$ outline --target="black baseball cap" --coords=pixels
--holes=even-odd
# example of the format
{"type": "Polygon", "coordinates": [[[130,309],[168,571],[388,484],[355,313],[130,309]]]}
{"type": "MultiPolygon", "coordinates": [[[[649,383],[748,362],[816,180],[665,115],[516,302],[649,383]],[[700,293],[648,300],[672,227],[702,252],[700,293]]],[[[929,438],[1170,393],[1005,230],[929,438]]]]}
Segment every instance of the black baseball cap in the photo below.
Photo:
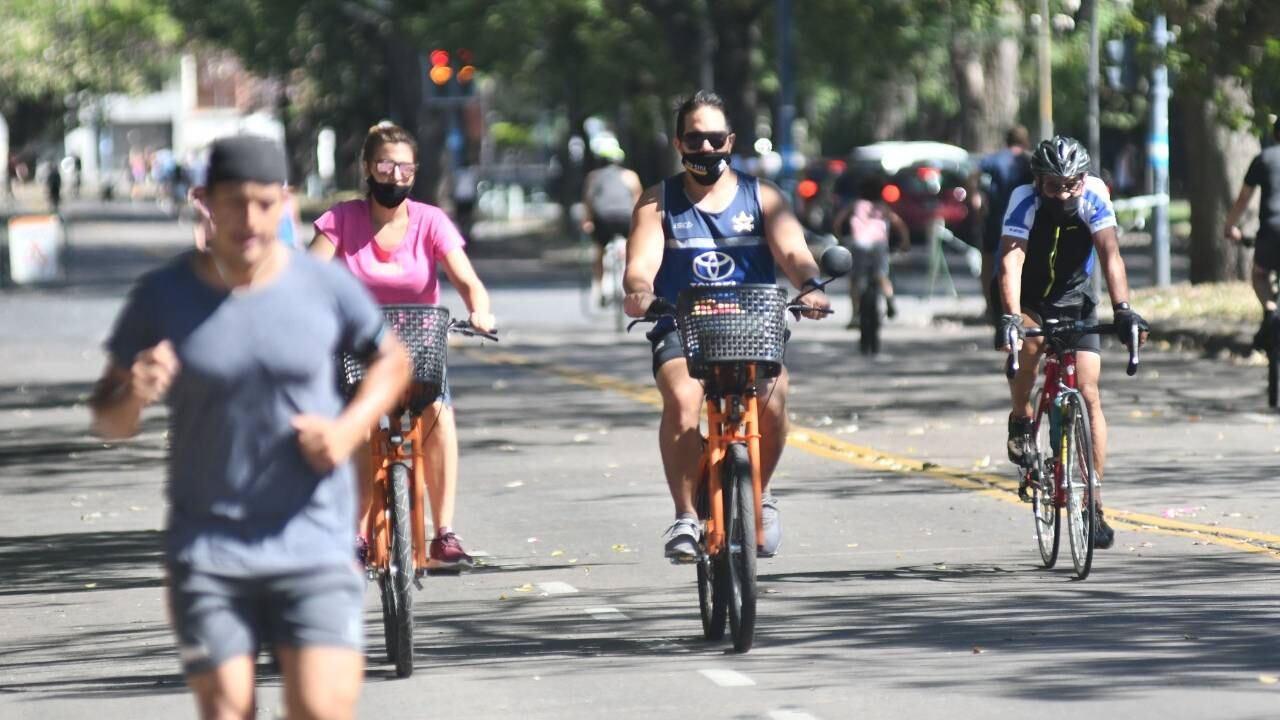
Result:
{"type": "Polygon", "coordinates": [[[280,144],[268,138],[254,135],[237,135],[217,140],[211,145],[206,183],[208,187],[224,181],[253,182],[268,184],[285,184],[287,180],[287,165],[283,149],[280,144]]]}

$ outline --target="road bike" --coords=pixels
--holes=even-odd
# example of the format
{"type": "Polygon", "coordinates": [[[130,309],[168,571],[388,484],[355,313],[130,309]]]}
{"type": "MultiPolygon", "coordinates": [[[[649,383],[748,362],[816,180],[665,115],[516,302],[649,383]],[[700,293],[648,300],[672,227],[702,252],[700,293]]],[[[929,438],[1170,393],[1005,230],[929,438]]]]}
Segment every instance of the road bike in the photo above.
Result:
{"type": "MultiPolygon", "coordinates": [[[[1020,469],[1019,496],[1032,505],[1038,547],[1044,567],[1053,568],[1059,553],[1062,509],[1066,510],[1073,567],[1077,578],[1084,580],[1091,570],[1097,501],[1099,485],[1094,462],[1092,430],[1084,397],[1077,387],[1076,364],[1076,344],[1084,335],[1116,333],[1115,324],[1094,324],[1072,319],[1046,318],[1042,327],[1026,329],[1027,338],[1044,337],[1046,344],[1043,377],[1032,425],[1032,443],[1020,469]]],[[[1138,370],[1138,328],[1131,329],[1127,374],[1132,377],[1138,370]]],[[[1019,369],[1017,349],[1009,354],[1006,372],[1011,379],[1019,369]]],[[[1012,332],[1006,341],[1016,349],[1016,338],[1012,332]]]]}
{"type": "MultiPolygon", "coordinates": [[[[771,390],[769,380],[781,374],[787,329],[785,314],[789,310],[798,318],[807,307],[798,302],[810,289],[787,301],[785,291],[770,283],[715,286],[691,286],[680,293],[675,306],[663,299],[654,300],[645,317],[630,324],[673,318],[681,337],[690,376],[703,382],[707,425],[695,497],[702,532],[694,562],[697,569],[699,608],[705,639],[722,640],[727,618],[734,650],[745,653],[753,646],[757,597],[756,560],[763,534],[760,394],[771,390]]],[[[847,248],[833,247],[824,252],[821,264],[829,279],[818,283],[816,290],[849,271],[852,262],[847,248]]]]}
{"type": "Polygon", "coordinates": [[[626,261],[626,236],[616,233],[602,249],[602,277],[597,287],[591,274],[591,258],[597,247],[588,235],[584,235],[582,246],[584,255],[585,290],[582,299],[585,315],[595,316],[602,312],[610,314],[616,332],[622,332],[626,325],[626,317],[623,311],[623,300],[625,295],[623,283],[626,261]]]}
{"type": "MultiPolygon", "coordinates": [[[[373,476],[359,481],[368,482],[372,509],[362,521],[361,535],[369,540],[364,562],[368,579],[379,586],[388,662],[394,663],[398,678],[409,677],[413,671],[413,587],[421,588],[421,578],[428,566],[424,500],[426,496],[426,459],[423,446],[434,425],[424,413],[442,396],[446,368],[447,336],[450,332],[497,341],[496,334],[476,330],[466,321],[451,319],[447,308],[433,305],[386,305],[381,308],[387,323],[411,352],[413,363],[413,382],[392,411],[382,417],[371,435],[369,446],[373,476]]],[[[356,357],[344,354],[340,359],[344,392],[349,399],[363,377],[364,365],[356,357]]]]}

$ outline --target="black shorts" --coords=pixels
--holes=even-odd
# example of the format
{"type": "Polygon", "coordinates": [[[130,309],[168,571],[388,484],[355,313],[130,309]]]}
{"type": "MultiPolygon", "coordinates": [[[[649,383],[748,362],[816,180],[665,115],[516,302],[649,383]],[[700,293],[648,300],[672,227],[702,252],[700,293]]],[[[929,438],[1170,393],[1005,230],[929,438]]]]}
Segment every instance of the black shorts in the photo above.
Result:
{"type": "Polygon", "coordinates": [[[1274,233],[1260,228],[1256,238],[1254,252],[1254,265],[1269,271],[1280,271],[1280,233],[1274,233]]]}
{"type": "Polygon", "coordinates": [[[630,220],[617,221],[601,219],[594,220],[594,227],[592,235],[594,242],[602,247],[606,246],[615,236],[620,236],[624,239],[628,237],[630,229],[630,220]]]}
{"type": "MultiPolygon", "coordinates": [[[[1045,317],[1051,317],[1063,319],[1081,320],[1090,324],[1097,324],[1098,317],[1095,303],[1091,300],[1086,298],[1083,303],[1067,305],[1049,304],[1042,305],[1034,304],[1022,306],[1023,312],[1039,325],[1043,325],[1045,317]]],[[[1101,354],[1101,338],[1096,332],[1086,335],[1080,336],[1075,345],[1074,349],[1078,351],[1085,351],[1101,354]]]]}
{"type": "MultiPolygon", "coordinates": [[[[685,357],[683,343],[679,330],[675,328],[659,328],[646,334],[646,338],[650,341],[653,355],[652,362],[652,372],[656,379],[659,368],[667,362],[685,357]]],[[[791,336],[790,329],[786,329],[784,336],[783,364],[785,365],[786,352],[785,344],[791,336]]]]}

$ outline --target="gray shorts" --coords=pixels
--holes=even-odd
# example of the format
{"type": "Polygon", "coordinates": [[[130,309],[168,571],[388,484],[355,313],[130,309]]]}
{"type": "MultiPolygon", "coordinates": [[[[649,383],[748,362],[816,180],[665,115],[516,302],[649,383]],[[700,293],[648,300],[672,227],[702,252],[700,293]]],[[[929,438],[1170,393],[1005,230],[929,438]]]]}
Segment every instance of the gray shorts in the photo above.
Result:
{"type": "Polygon", "coordinates": [[[258,577],[233,577],[209,574],[181,564],[170,566],[168,576],[169,603],[183,671],[187,676],[206,672],[237,656],[256,657],[262,645],[293,647],[322,646],[348,648],[363,653],[363,580],[353,566],[324,567],[296,573],[258,577]]]}
{"type": "Polygon", "coordinates": [[[880,243],[867,247],[850,243],[849,246],[854,262],[853,268],[850,277],[860,280],[870,275],[888,277],[890,268],[889,248],[887,244],[880,243]]]}

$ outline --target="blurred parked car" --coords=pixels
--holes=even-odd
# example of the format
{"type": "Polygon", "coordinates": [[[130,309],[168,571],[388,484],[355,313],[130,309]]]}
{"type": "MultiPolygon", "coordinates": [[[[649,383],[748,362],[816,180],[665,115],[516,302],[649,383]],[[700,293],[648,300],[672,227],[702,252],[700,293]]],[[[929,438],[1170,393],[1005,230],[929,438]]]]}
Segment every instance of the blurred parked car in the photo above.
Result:
{"type": "Polygon", "coordinates": [[[972,165],[968,151],[956,146],[938,142],[914,141],[910,142],[883,142],[857,148],[853,151],[846,173],[833,184],[837,206],[851,199],[863,178],[873,173],[885,178],[884,198],[909,227],[914,242],[921,242],[930,224],[940,217],[950,231],[970,245],[977,241],[969,198],[972,165]]]}

